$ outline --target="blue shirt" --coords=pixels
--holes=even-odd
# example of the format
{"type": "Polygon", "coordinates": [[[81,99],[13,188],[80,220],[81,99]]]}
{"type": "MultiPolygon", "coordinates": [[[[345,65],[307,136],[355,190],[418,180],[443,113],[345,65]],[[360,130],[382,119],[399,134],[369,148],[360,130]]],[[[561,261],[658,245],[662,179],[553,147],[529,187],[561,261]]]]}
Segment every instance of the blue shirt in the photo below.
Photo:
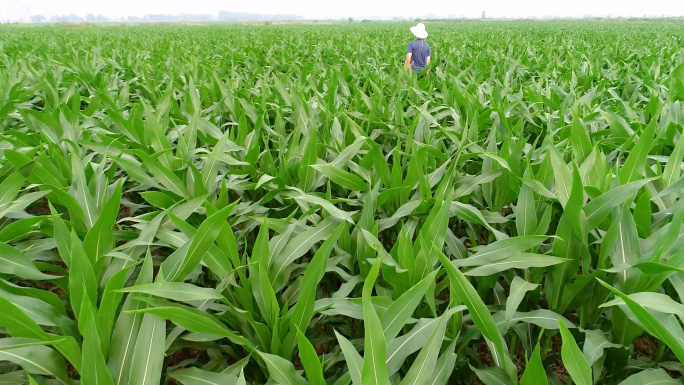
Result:
{"type": "Polygon", "coordinates": [[[407,53],[412,53],[412,59],[413,63],[412,67],[413,71],[417,73],[425,67],[426,63],[427,57],[431,56],[431,51],[430,46],[425,40],[421,39],[417,39],[409,42],[407,49],[407,53]]]}

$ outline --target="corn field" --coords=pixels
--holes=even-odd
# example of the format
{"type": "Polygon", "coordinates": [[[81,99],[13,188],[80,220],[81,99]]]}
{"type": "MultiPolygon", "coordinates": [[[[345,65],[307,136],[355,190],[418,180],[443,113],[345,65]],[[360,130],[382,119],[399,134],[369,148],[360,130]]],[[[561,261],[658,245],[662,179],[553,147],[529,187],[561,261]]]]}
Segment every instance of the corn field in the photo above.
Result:
{"type": "Polygon", "coordinates": [[[403,67],[409,23],[320,23],[285,25],[195,25],[2,27],[0,34],[0,384],[148,385],[157,384],[414,385],[681,384],[684,373],[684,176],[684,24],[675,21],[427,23],[433,52],[430,75],[420,78],[403,67]]]}

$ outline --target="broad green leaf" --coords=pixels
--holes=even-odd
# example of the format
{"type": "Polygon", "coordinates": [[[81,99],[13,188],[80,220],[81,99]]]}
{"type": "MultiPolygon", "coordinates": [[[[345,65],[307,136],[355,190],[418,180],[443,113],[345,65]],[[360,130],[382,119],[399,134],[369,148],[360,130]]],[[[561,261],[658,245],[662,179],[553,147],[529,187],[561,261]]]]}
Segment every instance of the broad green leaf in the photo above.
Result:
{"type": "Polygon", "coordinates": [[[644,168],[646,164],[646,159],[654,140],[653,136],[656,125],[655,119],[652,119],[651,121],[642,132],[637,142],[630,152],[627,158],[618,173],[618,177],[620,184],[624,185],[628,183],[636,180],[643,176],[644,168]]]}
{"type": "Polygon", "coordinates": [[[79,319],[80,323],[85,325],[79,325],[83,336],[83,343],[81,379],[83,383],[102,385],[109,385],[113,384],[112,378],[107,368],[105,359],[99,339],[95,317],[94,309],[90,301],[87,297],[83,297],[79,319]]]}
{"type": "Polygon", "coordinates": [[[192,367],[192,368],[179,369],[168,373],[170,377],[171,377],[183,385],[234,385],[238,384],[238,378],[230,374],[213,372],[192,367]]]}
{"type": "Polygon", "coordinates": [[[304,367],[308,381],[311,385],[325,385],[326,383],[323,374],[323,368],[316,352],[312,344],[301,331],[302,330],[297,329],[298,335],[299,356],[304,367]]]}
{"type": "Polygon", "coordinates": [[[550,237],[547,236],[533,235],[523,236],[513,237],[497,241],[486,246],[478,251],[473,255],[467,258],[452,261],[456,266],[463,267],[471,267],[482,266],[504,258],[516,255],[530,249],[537,247],[550,237]]]}
{"type": "Polygon", "coordinates": [[[555,265],[569,261],[568,259],[545,255],[528,253],[519,253],[490,263],[483,266],[477,267],[464,273],[466,276],[488,276],[514,268],[517,269],[525,269],[533,267],[545,267],[555,265]]]}
{"type": "Polygon", "coordinates": [[[346,362],[352,381],[354,385],[361,385],[362,368],[364,364],[363,359],[359,354],[350,341],[336,331],[335,334],[346,362]]]}
{"type": "Polygon", "coordinates": [[[581,165],[584,161],[591,153],[593,149],[592,148],[591,142],[583,123],[577,114],[573,114],[571,129],[571,144],[574,158],[577,163],[581,165]]]}
{"type": "Polygon", "coordinates": [[[663,182],[665,186],[669,186],[679,179],[681,174],[681,164],[684,157],[684,135],[680,135],[679,139],[676,144],[672,154],[669,155],[668,160],[663,171],[663,182]]]}
{"type": "Polygon", "coordinates": [[[286,357],[290,357],[294,348],[294,335],[297,329],[305,329],[309,324],[314,313],[314,305],[316,298],[316,292],[320,281],[324,276],[330,254],[340,235],[346,228],[344,223],[340,223],[331,236],[323,243],[309,263],[301,280],[300,293],[297,303],[293,307],[292,314],[290,321],[290,332],[283,344],[283,352],[286,357]]]}
{"type": "Polygon", "coordinates": [[[162,374],[164,359],[164,342],[166,334],[165,329],[165,320],[152,314],[145,314],[140,327],[138,336],[133,353],[130,380],[133,383],[144,385],[159,384],[162,374]]]}
{"type": "Polygon", "coordinates": [[[548,381],[540,353],[540,345],[538,342],[534,350],[531,355],[526,361],[526,365],[525,370],[520,380],[520,385],[544,385],[548,384],[548,381]]]}
{"type": "Polygon", "coordinates": [[[449,379],[455,367],[457,356],[454,352],[456,340],[454,340],[446,349],[439,358],[436,365],[429,382],[427,383],[430,385],[445,385],[449,379]]]}
{"type": "Polygon", "coordinates": [[[562,338],[561,356],[565,367],[574,382],[580,385],[593,385],[592,379],[591,366],[577,345],[574,338],[563,321],[559,321],[560,331],[562,338]]]}
{"type": "Polygon", "coordinates": [[[226,326],[213,316],[206,312],[179,306],[168,306],[164,307],[158,307],[134,310],[129,311],[134,314],[139,313],[150,313],[175,323],[185,329],[194,332],[220,335],[227,338],[238,345],[242,345],[251,350],[253,346],[248,340],[227,328],[226,326]]]}
{"type": "Polygon", "coordinates": [[[389,377],[386,362],[386,350],[385,339],[382,326],[371,300],[372,292],[379,272],[380,260],[376,259],[365,280],[363,290],[363,306],[365,337],[363,366],[361,380],[362,384],[374,385],[385,384],[389,384],[389,377]]]}
{"type": "Polygon", "coordinates": [[[681,384],[681,380],[676,380],[670,377],[664,369],[646,369],[630,376],[618,385],[672,385],[681,384]]]}
{"type": "Polygon", "coordinates": [[[593,229],[599,225],[616,207],[630,198],[633,198],[639,190],[647,183],[656,178],[650,178],[629,183],[612,189],[587,203],[584,207],[583,210],[586,215],[588,229],[593,229]]]}
{"type": "Polygon", "coordinates": [[[232,208],[229,206],[215,213],[202,222],[195,235],[191,241],[185,257],[177,263],[170,265],[165,269],[163,263],[162,268],[166,274],[166,281],[182,281],[201,261],[207,250],[215,241],[232,208]]]}
{"type": "MultiPolygon", "coordinates": [[[[76,383],[67,376],[65,361],[57,352],[46,346],[26,346],[26,347],[4,350],[0,350],[0,361],[8,361],[20,366],[28,373],[51,376],[55,377],[60,384],[71,385],[76,383]]],[[[16,338],[4,338],[0,340],[0,346],[16,344],[16,338]]],[[[26,339],[20,339],[20,341],[26,341],[26,339]]]]}
{"type": "Polygon", "coordinates": [[[265,353],[259,353],[259,354],[266,364],[272,380],[279,384],[290,385],[306,385],[307,381],[298,374],[296,372],[294,366],[291,362],[286,360],[281,357],[265,353]]]}
{"type": "Polygon", "coordinates": [[[56,276],[45,274],[40,271],[22,252],[11,246],[0,241],[0,273],[7,274],[30,280],[48,280],[57,278],[56,276]]]}
{"type": "Polygon", "coordinates": [[[117,184],[115,191],[104,206],[97,220],[91,229],[87,233],[83,243],[83,247],[91,263],[95,263],[100,258],[114,248],[114,226],[120,209],[121,189],[121,182],[117,184]]]}
{"type": "Polygon", "coordinates": [[[438,358],[443,339],[445,334],[448,317],[446,313],[439,318],[437,326],[428,339],[424,347],[423,347],[404,378],[401,384],[410,385],[427,384],[429,380],[430,376],[433,372],[437,363],[438,358]]]}
{"type": "Polygon", "coordinates": [[[335,167],[328,165],[312,165],[311,167],[320,172],[334,183],[343,187],[349,190],[358,191],[365,191],[369,188],[367,183],[359,176],[335,167]]]}
{"type": "Polygon", "coordinates": [[[486,339],[492,343],[494,349],[490,349],[496,365],[504,369],[509,376],[515,373],[515,369],[507,355],[507,350],[503,339],[497,328],[493,318],[482,300],[468,280],[459,269],[440,252],[436,250],[438,256],[448,275],[452,287],[459,298],[468,308],[474,323],[486,339]]]}
{"type": "Polygon", "coordinates": [[[391,341],[401,330],[409,319],[413,314],[416,308],[422,300],[430,285],[434,283],[438,270],[436,270],[430,274],[403,294],[391,304],[387,310],[380,318],[386,341],[391,341]]]}
{"type": "Polygon", "coordinates": [[[81,350],[78,344],[74,338],[70,336],[65,337],[47,333],[32,319],[13,303],[0,296],[0,305],[3,310],[0,314],[0,326],[6,329],[11,336],[17,338],[27,338],[40,341],[51,344],[79,371],[81,367],[81,350]]]}
{"type": "Polygon", "coordinates": [[[81,314],[81,306],[84,298],[89,300],[92,307],[96,306],[98,295],[98,287],[95,274],[90,261],[86,255],[82,245],[75,232],[72,230],[71,237],[72,257],[69,275],[69,282],[70,302],[75,314],[81,314]]]}
{"type": "Polygon", "coordinates": [[[519,277],[515,276],[510,286],[509,295],[506,301],[506,305],[505,316],[507,322],[510,322],[517,310],[525,295],[529,291],[534,290],[540,285],[530,283],[519,277]]]}
{"type": "Polygon", "coordinates": [[[556,194],[561,205],[565,207],[569,199],[572,188],[572,178],[570,170],[559,152],[554,146],[549,146],[549,152],[555,180],[556,194]]]}
{"type": "Polygon", "coordinates": [[[178,301],[183,302],[204,300],[213,299],[223,299],[222,295],[214,289],[199,287],[190,283],[176,282],[154,282],[156,283],[143,284],[117,290],[117,292],[132,293],[143,293],[178,301]]]}

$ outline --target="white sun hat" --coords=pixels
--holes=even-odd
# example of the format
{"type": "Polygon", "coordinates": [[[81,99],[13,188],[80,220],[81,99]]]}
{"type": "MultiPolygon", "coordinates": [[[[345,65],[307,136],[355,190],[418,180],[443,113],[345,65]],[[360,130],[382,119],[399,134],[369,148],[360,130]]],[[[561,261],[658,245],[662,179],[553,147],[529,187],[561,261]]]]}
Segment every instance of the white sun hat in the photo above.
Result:
{"type": "Polygon", "coordinates": [[[422,23],[417,24],[417,25],[410,28],[411,32],[418,38],[422,39],[427,38],[428,34],[425,29],[425,25],[422,23]]]}

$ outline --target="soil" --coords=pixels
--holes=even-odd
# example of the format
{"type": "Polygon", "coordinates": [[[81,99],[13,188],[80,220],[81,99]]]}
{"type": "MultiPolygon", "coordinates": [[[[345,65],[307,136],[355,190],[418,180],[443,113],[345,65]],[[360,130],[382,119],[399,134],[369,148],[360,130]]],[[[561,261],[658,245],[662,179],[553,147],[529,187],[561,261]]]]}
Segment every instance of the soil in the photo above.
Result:
{"type": "Polygon", "coordinates": [[[25,210],[28,213],[35,216],[41,216],[50,215],[50,209],[46,199],[43,197],[35,202],[33,205],[25,210]]]}
{"type": "Polygon", "coordinates": [[[68,361],[66,361],[66,368],[67,374],[70,378],[75,379],[80,379],[80,375],[75,369],[72,364],[68,361]]]}
{"type": "Polygon", "coordinates": [[[638,338],[634,341],[634,349],[632,354],[634,358],[645,357],[651,359],[655,356],[658,348],[659,343],[657,339],[649,335],[645,335],[638,338]]]}
{"type": "Polygon", "coordinates": [[[560,357],[558,357],[555,362],[554,362],[548,366],[553,371],[556,376],[563,384],[567,383],[569,376],[565,367],[560,357]]]}
{"type": "Polygon", "coordinates": [[[205,361],[208,361],[209,357],[206,351],[188,347],[185,347],[171,355],[169,361],[169,366],[173,366],[177,365],[186,360],[193,359],[197,359],[205,361]]]}
{"type": "Polygon", "coordinates": [[[487,366],[492,366],[493,364],[493,359],[486,342],[482,341],[478,344],[478,353],[485,364],[487,366]]]}
{"type": "Polygon", "coordinates": [[[124,218],[126,218],[130,216],[130,208],[126,206],[120,205],[120,208],[117,217],[117,222],[124,218]]]}
{"type": "Polygon", "coordinates": [[[549,369],[551,369],[559,380],[563,383],[565,383],[568,381],[569,377],[568,373],[564,365],[560,354],[562,345],[562,341],[559,335],[557,335],[552,338],[551,344],[552,350],[549,356],[555,356],[556,358],[554,362],[549,365],[549,369]]]}

